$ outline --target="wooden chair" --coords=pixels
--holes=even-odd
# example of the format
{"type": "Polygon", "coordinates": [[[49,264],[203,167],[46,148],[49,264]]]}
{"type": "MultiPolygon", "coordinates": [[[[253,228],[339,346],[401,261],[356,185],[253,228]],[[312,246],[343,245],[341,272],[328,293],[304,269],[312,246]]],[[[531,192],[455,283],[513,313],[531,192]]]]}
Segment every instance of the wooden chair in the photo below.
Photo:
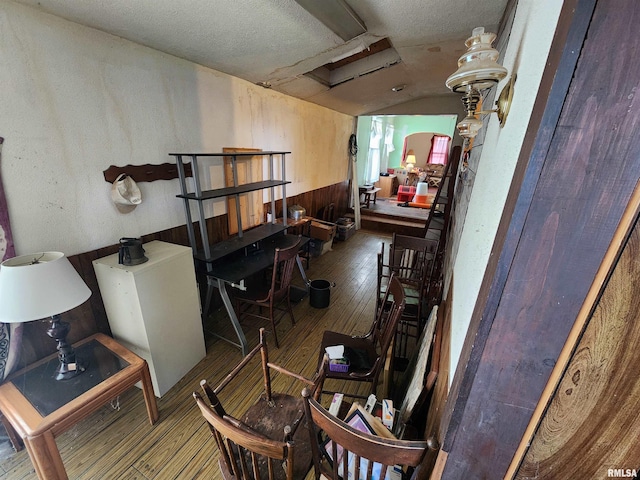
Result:
{"type": "Polygon", "coordinates": [[[317,213],[317,218],[326,222],[334,223],[334,211],[335,203],[329,203],[329,204],[319,209],[317,213]]]}
{"type": "Polygon", "coordinates": [[[394,234],[385,260],[384,243],[378,257],[378,276],[377,281],[378,297],[378,308],[388,308],[383,299],[389,283],[390,274],[394,274],[402,284],[404,290],[406,305],[401,318],[398,323],[394,347],[394,356],[399,360],[401,364],[409,358],[409,341],[417,341],[421,334],[426,321],[428,287],[434,267],[439,241],[417,237],[394,234]]]}
{"type": "MultiPolygon", "coordinates": [[[[257,479],[284,480],[301,479],[305,477],[311,465],[311,453],[302,398],[272,392],[271,370],[284,374],[301,382],[312,392],[318,392],[318,380],[310,380],[275,364],[269,362],[263,327],[260,331],[260,342],[225,378],[217,387],[212,389],[205,379],[200,382],[203,394],[193,393],[196,402],[209,427],[220,453],[219,464],[222,475],[225,479],[257,479]],[[258,353],[260,353],[264,388],[257,402],[238,418],[233,417],[222,405],[219,396],[223,389],[233,381],[258,353]]],[[[250,386],[243,384],[236,387],[242,390],[242,395],[251,390],[250,386]]]]}
{"type": "MultiPolygon", "coordinates": [[[[374,320],[368,333],[363,336],[354,336],[332,331],[325,331],[321,343],[318,366],[320,385],[322,389],[325,379],[333,379],[371,383],[370,393],[375,393],[381,371],[384,365],[388,350],[392,342],[398,321],[402,314],[405,307],[405,298],[402,286],[398,279],[392,275],[383,300],[389,305],[388,309],[377,309],[374,320]],[[345,351],[351,354],[349,370],[345,372],[335,371],[325,368],[325,350],[327,346],[344,345],[345,351]]],[[[366,396],[343,392],[346,396],[366,398],[366,396]]],[[[332,393],[326,390],[321,393],[332,393]]]]}
{"type": "Polygon", "coordinates": [[[333,480],[352,479],[381,480],[390,478],[389,474],[394,467],[413,467],[409,478],[404,476],[400,478],[418,479],[421,467],[427,453],[436,452],[439,446],[435,440],[421,441],[398,440],[376,436],[361,432],[329,413],[312,396],[312,392],[306,389],[303,392],[305,414],[308,421],[315,476],[316,480],[322,475],[333,480]],[[342,474],[346,471],[348,476],[342,474]]]}
{"type": "Polygon", "coordinates": [[[257,286],[246,291],[233,292],[236,302],[236,310],[239,320],[250,316],[270,321],[272,325],[272,332],[276,347],[279,348],[279,344],[276,329],[276,325],[286,312],[290,315],[292,325],[296,325],[290,298],[290,286],[296,264],[296,257],[300,248],[300,237],[295,244],[284,249],[276,248],[270,284],[257,286]],[[262,315],[262,308],[268,309],[268,315],[262,315]],[[282,311],[281,315],[276,318],[276,311],[282,311]],[[259,308],[257,313],[251,310],[256,306],[259,308]]]}

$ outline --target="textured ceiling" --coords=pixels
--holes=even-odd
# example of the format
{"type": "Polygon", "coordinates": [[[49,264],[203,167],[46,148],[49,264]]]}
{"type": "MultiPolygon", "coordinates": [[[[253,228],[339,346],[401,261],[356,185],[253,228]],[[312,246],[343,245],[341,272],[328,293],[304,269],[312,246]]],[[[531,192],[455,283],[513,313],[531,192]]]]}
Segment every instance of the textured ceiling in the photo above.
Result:
{"type": "Polygon", "coordinates": [[[465,50],[464,41],[477,25],[495,33],[508,0],[475,1],[471,0],[346,0],[365,24],[368,32],[346,43],[293,0],[17,0],[18,2],[67,19],[256,83],[263,82],[275,90],[352,115],[364,114],[423,97],[450,94],[443,81],[457,68],[457,59],[465,50]],[[304,75],[346,52],[366,46],[386,36],[401,59],[400,63],[353,79],[331,88],[304,75]],[[399,93],[390,89],[397,85],[407,85],[399,93]]]}

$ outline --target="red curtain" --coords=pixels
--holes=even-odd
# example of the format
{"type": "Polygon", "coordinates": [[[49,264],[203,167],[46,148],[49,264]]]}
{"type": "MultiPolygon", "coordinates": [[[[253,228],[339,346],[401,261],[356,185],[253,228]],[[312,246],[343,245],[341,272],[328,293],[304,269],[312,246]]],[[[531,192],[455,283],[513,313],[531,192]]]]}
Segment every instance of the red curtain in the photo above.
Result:
{"type": "Polygon", "coordinates": [[[449,145],[451,139],[449,136],[441,135],[434,135],[432,138],[432,145],[430,153],[428,159],[427,163],[436,164],[441,164],[445,165],[448,159],[449,145]]]}
{"type": "Polygon", "coordinates": [[[401,157],[401,165],[405,165],[406,156],[407,146],[407,137],[405,137],[403,143],[403,147],[401,157]]]}

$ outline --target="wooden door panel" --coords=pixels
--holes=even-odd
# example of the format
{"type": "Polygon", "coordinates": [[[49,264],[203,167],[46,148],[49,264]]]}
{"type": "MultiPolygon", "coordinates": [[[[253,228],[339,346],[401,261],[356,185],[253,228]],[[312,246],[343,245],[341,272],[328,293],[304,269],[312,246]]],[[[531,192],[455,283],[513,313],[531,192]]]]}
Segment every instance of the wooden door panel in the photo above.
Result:
{"type": "MultiPolygon", "coordinates": [[[[448,455],[442,478],[503,478],[516,452],[606,253],[640,175],[640,142],[636,131],[640,112],[632,103],[640,74],[640,62],[622,62],[619,58],[631,58],[640,41],[637,26],[640,14],[635,1],[578,0],[565,3],[555,38],[559,40],[548,57],[556,62],[544,73],[536,103],[519,162],[486,273],[454,379],[444,419],[447,428],[442,448],[448,455]],[[553,55],[562,50],[562,57],[553,55]]],[[[574,454],[573,462],[582,463],[584,454],[574,454]]],[[[554,478],[577,478],[558,475],[554,478]]]]}
{"type": "MultiPolygon", "coordinates": [[[[229,234],[232,235],[238,233],[237,211],[239,208],[243,230],[245,230],[264,222],[264,210],[263,193],[261,190],[251,192],[239,195],[239,206],[234,195],[227,198],[227,209],[229,234]]],[[[263,166],[262,157],[259,156],[255,157],[238,157],[236,161],[236,169],[238,185],[250,183],[258,182],[263,180],[263,166]]],[[[224,157],[225,187],[233,186],[233,176],[232,161],[231,157],[224,157]]],[[[260,152],[260,149],[240,148],[224,148],[222,152],[260,152]]]]}
{"type": "Polygon", "coordinates": [[[607,478],[609,469],[640,469],[640,444],[637,440],[640,429],[640,380],[637,373],[640,361],[640,301],[640,230],[637,223],[620,257],[589,322],[571,358],[570,362],[534,437],[526,456],[515,479],[607,478]]]}

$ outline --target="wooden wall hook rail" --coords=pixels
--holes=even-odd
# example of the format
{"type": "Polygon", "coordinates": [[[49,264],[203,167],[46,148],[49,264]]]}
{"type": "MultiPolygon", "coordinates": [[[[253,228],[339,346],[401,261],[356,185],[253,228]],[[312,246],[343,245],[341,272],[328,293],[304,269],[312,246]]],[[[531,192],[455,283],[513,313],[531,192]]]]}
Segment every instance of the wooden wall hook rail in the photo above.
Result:
{"type": "MultiPolygon", "coordinates": [[[[162,164],[128,165],[121,167],[112,165],[107,169],[103,171],[105,181],[109,183],[113,183],[119,175],[124,173],[132,178],[136,182],[150,182],[158,180],[169,180],[178,178],[178,171],[175,163],[164,163],[162,164]]],[[[184,167],[186,177],[192,177],[191,163],[186,163],[184,167]]]]}

